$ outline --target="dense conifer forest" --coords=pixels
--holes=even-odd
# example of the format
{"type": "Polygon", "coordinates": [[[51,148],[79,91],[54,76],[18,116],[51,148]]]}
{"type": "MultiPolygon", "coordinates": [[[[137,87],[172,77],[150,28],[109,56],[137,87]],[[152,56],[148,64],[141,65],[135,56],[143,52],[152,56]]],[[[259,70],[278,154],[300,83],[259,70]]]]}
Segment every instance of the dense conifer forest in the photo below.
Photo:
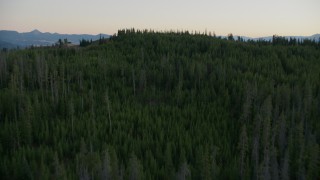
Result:
{"type": "Polygon", "coordinates": [[[230,35],[225,39],[200,33],[138,31],[131,29],[119,30],[118,34],[103,42],[80,47],[46,47],[0,52],[0,179],[210,179],[320,179],[320,42],[289,40],[274,35],[272,42],[260,41],[251,41],[245,42],[230,35]]]}

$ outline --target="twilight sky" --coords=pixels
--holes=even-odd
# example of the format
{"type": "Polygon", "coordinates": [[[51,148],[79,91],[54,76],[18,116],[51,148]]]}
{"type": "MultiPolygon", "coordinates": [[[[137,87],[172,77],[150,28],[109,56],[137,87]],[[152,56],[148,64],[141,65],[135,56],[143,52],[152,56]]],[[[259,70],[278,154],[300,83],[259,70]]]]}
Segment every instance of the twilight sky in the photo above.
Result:
{"type": "Polygon", "coordinates": [[[26,32],[37,29],[43,32],[73,33],[80,34],[84,33],[93,34],[103,33],[110,34],[116,33],[118,29],[125,28],[164,30],[187,30],[191,31],[195,30],[204,32],[205,30],[214,32],[218,35],[226,35],[230,33],[252,37],[267,36],[275,34],[282,35],[312,35],[320,32],[320,0],[160,0],[62,0],[0,0],[0,30],[15,30],[21,32],[26,32]]]}

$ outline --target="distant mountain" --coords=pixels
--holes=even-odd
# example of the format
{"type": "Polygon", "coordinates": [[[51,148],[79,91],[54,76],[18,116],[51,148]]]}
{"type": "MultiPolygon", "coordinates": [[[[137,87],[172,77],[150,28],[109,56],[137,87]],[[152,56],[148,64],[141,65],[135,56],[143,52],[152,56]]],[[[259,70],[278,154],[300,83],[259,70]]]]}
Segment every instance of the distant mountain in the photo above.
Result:
{"type": "Polygon", "coordinates": [[[87,34],[69,34],[47,33],[49,32],[43,33],[38,30],[34,30],[30,32],[19,33],[19,32],[14,31],[0,30],[0,48],[9,48],[9,49],[18,47],[23,48],[30,46],[50,46],[54,44],[60,39],[66,39],[73,44],[79,44],[80,40],[84,39],[89,40],[93,39],[93,41],[97,40],[101,37],[108,38],[110,37],[110,35],[104,34],[93,35],[87,34]]]}
{"type": "Polygon", "coordinates": [[[0,40],[0,50],[4,48],[10,49],[17,48],[17,45],[10,43],[9,43],[5,41],[0,40]]]}
{"type": "MultiPolygon", "coordinates": [[[[298,40],[302,40],[307,39],[317,41],[315,42],[320,42],[320,34],[315,34],[311,36],[281,36],[284,37],[287,39],[293,38],[298,40]]],[[[240,36],[239,37],[243,38],[244,41],[252,40],[257,41],[259,40],[272,41],[273,37],[274,36],[269,36],[254,38],[244,36],[240,36]]],[[[234,37],[236,40],[238,36],[235,36],[234,37]]]]}
{"type": "MultiPolygon", "coordinates": [[[[280,37],[285,37],[287,39],[293,38],[298,40],[302,40],[306,39],[313,40],[317,42],[320,42],[320,34],[315,34],[311,36],[282,36],[280,37]]],[[[240,37],[245,41],[251,40],[256,41],[261,40],[268,41],[272,41],[273,37],[273,36],[258,37],[256,38],[249,37],[245,36],[235,35],[233,36],[235,40],[237,40],[239,36],[240,37]]],[[[228,37],[226,36],[216,36],[221,38],[223,39],[225,39],[228,37]]]]}
{"type": "Polygon", "coordinates": [[[320,41],[320,34],[317,34],[310,36],[310,39],[313,40],[313,39],[317,41],[320,41]]]}

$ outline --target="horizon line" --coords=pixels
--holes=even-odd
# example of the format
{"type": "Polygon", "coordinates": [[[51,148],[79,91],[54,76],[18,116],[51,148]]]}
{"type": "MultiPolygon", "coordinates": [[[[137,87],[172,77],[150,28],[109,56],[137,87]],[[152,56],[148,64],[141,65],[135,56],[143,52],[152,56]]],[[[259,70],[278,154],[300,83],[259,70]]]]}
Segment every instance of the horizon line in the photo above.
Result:
{"type": "MultiPolygon", "coordinates": [[[[178,30],[180,29],[173,30],[175,29],[167,30],[157,30],[149,28],[150,29],[145,28],[141,29],[137,28],[122,28],[117,30],[128,30],[135,29],[135,31],[145,31],[143,30],[153,31],[157,33],[176,32],[188,32],[191,34],[199,33],[200,34],[206,34],[208,35],[209,33],[218,37],[226,37],[230,34],[234,35],[232,36],[240,37],[253,38],[253,39],[269,37],[275,36],[288,37],[308,37],[320,34],[320,32],[318,33],[314,33],[310,35],[281,35],[275,34],[271,35],[255,36],[240,35],[231,33],[231,32],[226,35],[221,35],[215,34],[215,31],[210,31],[204,30],[206,31],[196,30],[178,30]]],[[[38,31],[41,33],[59,34],[68,35],[99,35],[104,34],[102,35],[107,35],[111,36],[118,33],[118,32],[112,33],[114,34],[104,33],[66,33],[54,32],[42,31],[36,28],[35,29],[28,31],[9,30],[7,29],[0,29],[0,31],[14,31],[20,33],[29,33],[34,31],[38,31]]]]}

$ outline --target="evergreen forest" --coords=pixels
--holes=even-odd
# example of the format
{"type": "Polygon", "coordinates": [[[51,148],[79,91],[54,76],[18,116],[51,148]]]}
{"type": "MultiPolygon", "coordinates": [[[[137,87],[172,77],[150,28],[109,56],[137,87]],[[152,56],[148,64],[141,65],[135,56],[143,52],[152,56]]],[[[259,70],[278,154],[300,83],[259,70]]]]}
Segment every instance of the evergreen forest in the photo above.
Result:
{"type": "Polygon", "coordinates": [[[236,39],[231,34],[226,38],[217,37],[205,33],[173,32],[157,32],[149,30],[124,29],[108,39],[98,43],[86,43],[84,47],[42,47],[5,51],[0,52],[0,179],[112,179],[116,180],[125,179],[263,179],[268,180],[307,179],[320,179],[320,43],[308,40],[303,41],[274,36],[272,41],[244,41],[240,38],[236,39]]]}

